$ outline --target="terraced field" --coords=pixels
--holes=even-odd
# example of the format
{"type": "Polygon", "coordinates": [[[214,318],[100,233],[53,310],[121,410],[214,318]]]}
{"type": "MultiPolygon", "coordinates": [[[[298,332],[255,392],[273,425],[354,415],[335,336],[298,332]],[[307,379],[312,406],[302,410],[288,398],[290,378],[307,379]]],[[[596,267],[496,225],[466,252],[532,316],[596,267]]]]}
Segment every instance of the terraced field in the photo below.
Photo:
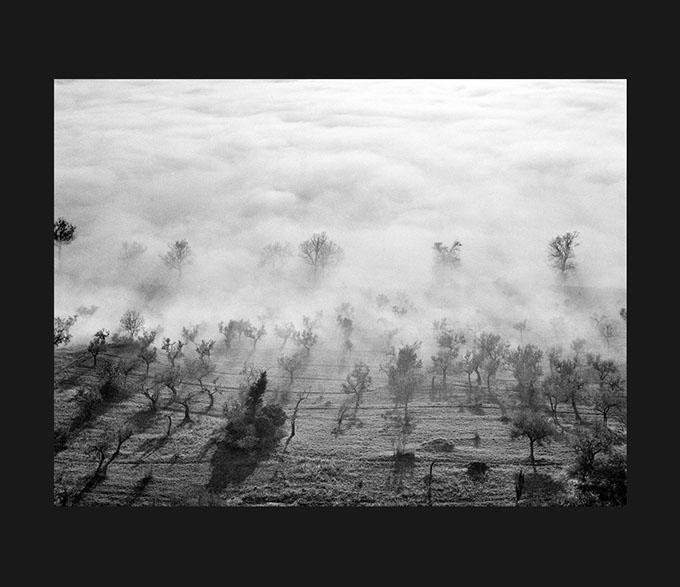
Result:
{"type": "MultiPolygon", "coordinates": [[[[445,395],[426,384],[408,406],[417,423],[407,443],[413,454],[395,461],[391,437],[382,414],[392,406],[379,365],[385,355],[371,348],[354,352],[344,365],[334,362],[336,346],[319,343],[312,350],[308,366],[296,376],[285,409],[289,417],[284,430],[289,434],[290,420],[299,392],[308,392],[308,397],[299,404],[294,435],[287,448],[267,460],[220,464],[215,456],[215,432],[225,421],[222,411],[224,404],[236,396],[244,361],[267,368],[269,384],[265,400],[288,388],[288,376],[275,365],[280,346],[261,343],[253,353],[250,342],[242,341],[227,355],[223,345],[213,352],[220,389],[212,406],[207,393],[197,393],[190,406],[191,421],[184,421],[184,407],[170,401],[170,391],[163,391],[158,412],[149,412],[149,401],[140,392],[145,365],[128,375],[130,395],[101,403],[90,420],[80,426],[71,426],[77,409],[76,394],[97,381],[92,358],[83,347],[71,346],[54,351],[54,430],[72,428],[65,441],[54,444],[55,503],[90,506],[266,505],[353,506],[515,506],[515,476],[521,468],[526,474],[525,492],[519,505],[548,505],[560,502],[570,485],[564,470],[573,457],[566,440],[574,419],[566,407],[559,414],[565,432],[551,443],[536,449],[536,473],[530,467],[528,441],[510,439],[508,416],[513,399],[511,374],[501,373],[491,394],[484,392],[478,405],[470,399],[466,376],[450,378],[445,395]],[[365,396],[358,413],[360,423],[339,434],[332,434],[340,404],[346,398],[340,387],[352,363],[363,359],[370,366],[375,390],[365,396]],[[128,424],[132,432],[104,477],[89,483],[98,461],[92,449],[104,436],[128,424]],[[454,448],[446,452],[429,450],[423,443],[437,438],[449,441],[454,448]],[[468,464],[481,461],[490,467],[484,476],[469,475],[468,464]]],[[[99,363],[135,353],[133,347],[111,347],[97,359],[99,363]]],[[[159,363],[151,363],[150,376],[169,364],[159,351],[159,363]]],[[[579,406],[579,412],[587,421],[596,418],[591,407],[579,406]]],[[[186,355],[195,355],[190,343],[186,355]]]]}

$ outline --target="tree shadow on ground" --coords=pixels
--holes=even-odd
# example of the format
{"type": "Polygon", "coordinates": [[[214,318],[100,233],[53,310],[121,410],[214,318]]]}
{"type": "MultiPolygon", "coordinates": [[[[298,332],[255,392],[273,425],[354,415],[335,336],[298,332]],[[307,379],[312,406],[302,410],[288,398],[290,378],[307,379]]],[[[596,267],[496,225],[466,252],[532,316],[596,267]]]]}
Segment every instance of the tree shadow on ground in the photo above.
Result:
{"type": "Polygon", "coordinates": [[[539,506],[560,505],[565,496],[566,490],[565,482],[555,479],[548,474],[540,473],[526,473],[523,496],[518,505],[531,506],[539,506]]]}
{"type": "Polygon", "coordinates": [[[134,487],[132,491],[126,500],[123,506],[132,506],[139,498],[143,494],[147,487],[153,480],[153,476],[151,473],[147,473],[147,474],[138,480],[134,487]]]}
{"type": "Polygon", "coordinates": [[[403,453],[399,454],[395,454],[392,460],[392,467],[386,482],[387,488],[397,492],[399,492],[403,489],[404,481],[413,477],[415,468],[415,455],[412,453],[403,453]]]}
{"type": "Polygon", "coordinates": [[[232,448],[224,439],[216,443],[216,449],[210,461],[211,475],[206,488],[211,492],[218,493],[230,485],[243,483],[256,469],[260,462],[265,461],[269,454],[261,452],[253,452],[232,448]]]}
{"type": "Polygon", "coordinates": [[[161,415],[156,411],[150,409],[146,409],[136,413],[128,419],[127,423],[135,433],[140,433],[145,431],[161,419],[161,415]]]}

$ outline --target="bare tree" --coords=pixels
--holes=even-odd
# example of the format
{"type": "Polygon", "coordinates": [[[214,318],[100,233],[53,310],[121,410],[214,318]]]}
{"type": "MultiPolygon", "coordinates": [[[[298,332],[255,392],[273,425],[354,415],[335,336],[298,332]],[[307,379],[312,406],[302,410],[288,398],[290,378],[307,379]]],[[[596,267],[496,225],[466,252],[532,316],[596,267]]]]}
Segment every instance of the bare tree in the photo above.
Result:
{"type": "Polygon", "coordinates": [[[72,336],[70,333],[70,329],[76,322],[78,317],[76,316],[67,316],[65,319],[57,316],[54,317],[54,347],[58,347],[60,345],[66,345],[71,340],[72,336]]]}
{"type": "Polygon", "coordinates": [[[293,246],[291,243],[287,242],[282,243],[277,241],[267,245],[260,251],[260,266],[268,266],[272,272],[278,272],[295,254],[293,246]]]}
{"type": "Polygon", "coordinates": [[[298,399],[290,419],[291,421],[291,431],[289,436],[286,441],[282,452],[285,453],[290,442],[295,435],[296,431],[296,423],[298,411],[301,402],[308,398],[311,391],[309,387],[305,392],[298,395],[298,399]]]}
{"type": "Polygon", "coordinates": [[[57,248],[59,264],[61,268],[62,256],[62,247],[71,243],[74,241],[77,235],[77,227],[66,220],[62,217],[59,217],[58,220],[54,221],[54,243],[57,248]]]}
{"type": "Polygon", "coordinates": [[[555,237],[549,241],[548,248],[548,254],[549,260],[553,267],[560,272],[561,276],[566,279],[569,273],[575,271],[575,264],[574,260],[575,256],[575,247],[580,245],[575,241],[579,235],[579,231],[573,231],[555,237]]]}
{"type": "Polygon", "coordinates": [[[313,281],[317,281],[323,275],[327,268],[332,268],[338,265],[343,259],[344,255],[343,249],[328,238],[325,232],[320,233],[315,233],[308,239],[300,243],[298,255],[309,265],[312,271],[313,281]]]}
{"type": "Polygon", "coordinates": [[[120,320],[120,324],[123,331],[126,332],[130,340],[133,341],[138,334],[143,328],[145,322],[143,316],[136,310],[128,309],[123,315],[120,320]]]}
{"type": "Polygon", "coordinates": [[[183,267],[190,264],[192,261],[190,257],[194,254],[187,240],[184,239],[173,242],[168,245],[168,251],[164,254],[160,256],[167,267],[178,271],[178,281],[181,281],[182,271],[183,267]]]}

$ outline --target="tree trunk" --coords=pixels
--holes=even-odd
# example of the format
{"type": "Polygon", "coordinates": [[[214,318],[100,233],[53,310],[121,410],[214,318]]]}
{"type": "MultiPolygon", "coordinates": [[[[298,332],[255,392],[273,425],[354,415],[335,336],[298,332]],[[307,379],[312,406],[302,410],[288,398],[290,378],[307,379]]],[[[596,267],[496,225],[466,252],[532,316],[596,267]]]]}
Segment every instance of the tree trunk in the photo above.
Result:
{"type": "Polygon", "coordinates": [[[579,413],[578,412],[575,400],[572,396],[571,403],[575,416],[576,420],[580,422],[582,419],[579,413]]]}

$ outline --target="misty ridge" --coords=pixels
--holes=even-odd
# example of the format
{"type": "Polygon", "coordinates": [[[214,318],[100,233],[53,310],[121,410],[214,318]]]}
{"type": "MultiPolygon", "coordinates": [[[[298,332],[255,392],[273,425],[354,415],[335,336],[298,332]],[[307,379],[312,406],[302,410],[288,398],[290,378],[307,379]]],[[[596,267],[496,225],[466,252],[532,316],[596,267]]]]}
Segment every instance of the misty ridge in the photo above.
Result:
{"type": "Polygon", "coordinates": [[[598,336],[592,316],[616,317],[626,305],[625,126],[625,83],[618,81],[595,84],[573,80],[284,80],[276,84],[263,80],[80,80],[55,86],[55,214],[77,225],[77,237],[55,255],[54,316],[79,316],[71,330],[73,344],[86,344],[98,330],[120,331],[120,318],[130,308],[142,314],[147,328],[158,328],[159,336],[179,340],[182,328],[199,325],[199,338],[220,340],[219,324],[242,319],[267,329],[257,347],[264,352],[280,349],[275,327],[288,321],[302,329],[303,317],[319,317],[319,343],[342,354],[338,308],[352,306],[354,353],[421,341],[425,358],[436,349],[433,322],[445,318],[463,332],[495,331],[514,346],[531,343],[543,348],[584,337],[594,352],[625,354],[625,344],[611,349],[598,336]],[[339,262],[316,275],[299,252],[302,242],[323,233],[343,252],[339,262]],[[548,261],[548,242],[567,231],[579,231],[574,268],[565,280],[548,261]],[[192,254],[180,273],[162,261],[171,243],[187,242],[192,254]],[[443,273],[433,244],[449,245],[460,242],[458,262],[443,273]],[[528,324],[522,333],[514,326],[524,319],[528,324]],[[276,245],[280,254],[266,255],[276,245]]]}

